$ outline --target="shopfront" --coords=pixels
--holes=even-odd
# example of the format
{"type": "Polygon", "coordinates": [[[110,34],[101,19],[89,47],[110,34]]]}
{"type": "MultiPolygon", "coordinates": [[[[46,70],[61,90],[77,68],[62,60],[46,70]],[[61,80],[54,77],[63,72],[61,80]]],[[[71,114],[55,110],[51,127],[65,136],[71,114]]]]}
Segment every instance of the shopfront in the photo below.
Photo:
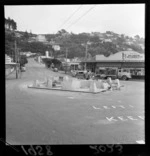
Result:
{"type": "Polygon", "coordinates": [[[100,68],[105,67],[115,67],[119,69],[121,69],[128,70],[134,78],[135,77],[144,77],[145,73],[145,66],[144,59],[145,61],[144,55],[134,51],[124,51],[111,55],[108,57],[106,57],[102,55],[96,55],[94,60],[90,61],[84,61],[84,63],[86,63],[87,70],[90,70],[95,73],[98,73],[100,68]]]}

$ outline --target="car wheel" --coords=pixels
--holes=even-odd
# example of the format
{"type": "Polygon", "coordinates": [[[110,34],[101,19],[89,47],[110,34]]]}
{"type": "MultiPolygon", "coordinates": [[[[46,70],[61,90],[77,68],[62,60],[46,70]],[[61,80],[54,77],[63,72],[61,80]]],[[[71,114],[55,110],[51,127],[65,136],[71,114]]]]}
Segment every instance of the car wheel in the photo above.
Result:
{"type": "Polygon", "coordinates": [[[125,76],[122,76],[122,80],[127,80],[127,76],[123,75],[125,76]]]}

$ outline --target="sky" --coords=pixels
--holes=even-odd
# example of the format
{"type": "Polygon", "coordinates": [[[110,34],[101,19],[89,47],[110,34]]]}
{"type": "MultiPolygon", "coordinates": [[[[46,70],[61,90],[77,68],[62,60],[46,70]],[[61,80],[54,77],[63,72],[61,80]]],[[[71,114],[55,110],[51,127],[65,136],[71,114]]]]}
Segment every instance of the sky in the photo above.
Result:
{"type": "Polygon", "coordinates": [[[64,29],[68,32],[71,32],[76,34],[84,32],[88,33],[95,32],[99,32],[103,33],[107,31],[112,31],[119,34],[124,34],[131,37],[138,35],[141,37],[145,37],[145,4],[105,4],[97,5],[91,4],[89,5],[15,5],[10,5],[12,6],[7,5],[4,7],[5,13],[4,12],[5,18],[11,17],[9,18],[13,19],[17,24],[17,30],[22,31],[26,31],[31,32],[37,34],[56,34],[59,30],[64,29]]]}

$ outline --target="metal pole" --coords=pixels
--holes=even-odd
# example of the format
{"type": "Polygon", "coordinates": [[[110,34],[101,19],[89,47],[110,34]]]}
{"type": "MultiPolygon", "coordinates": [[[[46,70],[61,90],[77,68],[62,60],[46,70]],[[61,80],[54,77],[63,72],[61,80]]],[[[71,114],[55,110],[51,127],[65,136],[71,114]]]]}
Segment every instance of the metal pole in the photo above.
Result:
{"type": "Polygon", "coordinates": [[[66,62],[65,73],[66,75],[67,69],[67,59],[68,49],[66,47],[66,62]]]}
{"type": "Polygon", "coordinates": [[[17,62],[17,54],[16,43],[16,39],[15,41],[15,62],[17,62]]]}
{"type": "Polygon", "coordinates": [[[86,50],[85,57],[87,60],[87,54],[88,48],[88,44],[86,42],[86,50]]]}
{"type": "Polygon", "coordinates": [[[68,49],[66,47],[66,63],[67,61],[68,49]]]}
{"type": "MultiPolygon", "coordinates": [[[[88,43],[87,45],[88,41],[86,44],[86,46],[85,57],[85,61],[87,60],[87,56],[88,48],[88,43]]],[[[85,63],[85,71],[86,69],[86,62],[85,63]]]]}
{"type": "MultiPolygon", "coordinates": [[[[15,60],[16,64],[18,61],[17,48],[16,41],[16,39],[15,42],[15,60]]],[[[17,64],[16,65],[16,79],[18,79],[18,64],[17,64]]]]}

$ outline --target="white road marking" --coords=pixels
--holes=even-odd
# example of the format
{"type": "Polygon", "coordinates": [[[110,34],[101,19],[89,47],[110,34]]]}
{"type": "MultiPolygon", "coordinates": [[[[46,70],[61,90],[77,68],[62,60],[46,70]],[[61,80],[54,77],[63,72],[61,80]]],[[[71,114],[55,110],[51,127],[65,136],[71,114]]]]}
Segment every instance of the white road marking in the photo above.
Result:
{"type": "Polygon", "coordinates": [[[140,118],[143,120],[144,120],[144,116],[137,116],[140,118]]]}
{"type": "Polygon", "coordinates": [[[119,116],[118,118],[123,121],[127,121],[127,119],[124,119],[123,116],[119,116]]]}
{"type": "Polygon", "coordinates": [[[115,108],[117,107],[113,106],[111,107],[115,108]]]}
{"type": "MultiPolygon", "coordinates": [[[[128,121],[128,119],[135,121],[134,120],[138,120],[138,119],[132,117],[132,116],[126,116],[126,118],[122,116],[119,116],[115,118],[117,118],[120,119],[121,121],[128,121]],[[127,118],[129,118],[127,119],[127,118]]],[[[111,121],[119,121],[113,117],[106,117],[106,119],[111,122],[111,121]]],[[[144,116],[137,116],[143,120],[144,120],[144,116]]]]}
{"type": "Polygon", "coordinates": [[[106,109],[111,109],[106,106],[102,106],[106,109]]]}
{"type": "Polygon", "coordinates": [[[137,120],[139,119],[135,119],[131,116],[128,116],[126,117],[132,120],[137,120]]]}
{"type": "Polygon", "coordinates": [[[145,144],[145,141],[143,140],[139,140],[137,141],[136,142],[136,143],[141,144],[145,144]]]}
{"type": "Polygon", "coordinates": [[[94,109],[102,109],[100,108],[93,106],[94,109]]]}
{"type": "Polygon", "coordinates": [[[120,105],[118,106],[124,109],[125,107],[122,105],[120,105]]]}
{"type": "Polygon", "coordinates": [[[131,106],[130,104],[129,106],[133,108],[132,104],[131,106]]]}
{"type": "Polygon", "coordinates": [[[107,118],[109,117],[107,117],[105,118],[109,121],[119,121],[113,118],[115,117],[107,118]]]}

